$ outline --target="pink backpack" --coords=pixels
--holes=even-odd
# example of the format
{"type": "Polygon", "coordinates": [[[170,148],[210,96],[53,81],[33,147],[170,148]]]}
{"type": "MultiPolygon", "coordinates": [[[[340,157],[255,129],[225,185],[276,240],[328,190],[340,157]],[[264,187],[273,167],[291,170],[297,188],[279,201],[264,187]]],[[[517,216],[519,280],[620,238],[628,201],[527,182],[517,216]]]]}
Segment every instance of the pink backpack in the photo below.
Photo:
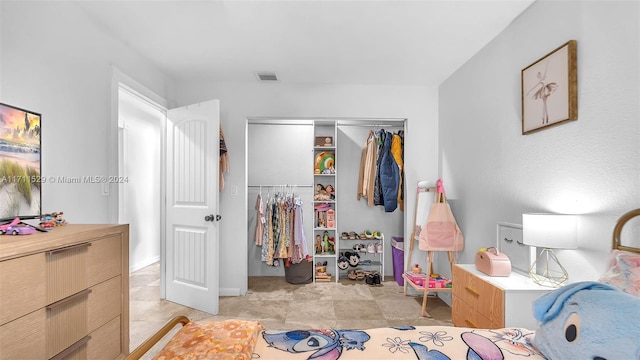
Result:
{"type": "Polygon", "coordinates": [[[425,224],[422,228],[419,237],[419,249],[425,251],[461,251],[464,246],[464,238],[462,233],[456,222],[449,205],[446,201],[441,178],[437,183],[437,192],[429,214],[425,224]]]}

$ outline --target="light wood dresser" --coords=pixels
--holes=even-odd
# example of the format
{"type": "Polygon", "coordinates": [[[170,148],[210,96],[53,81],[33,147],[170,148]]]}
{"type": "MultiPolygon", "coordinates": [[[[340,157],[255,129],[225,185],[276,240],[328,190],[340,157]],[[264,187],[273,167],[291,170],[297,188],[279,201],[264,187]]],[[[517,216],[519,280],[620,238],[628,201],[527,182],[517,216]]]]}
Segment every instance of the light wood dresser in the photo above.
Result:
{"type": "Polygon", "coordinates": [[[123,358],[129,351],[129,225],[87,225],[67,224],[47,232],[21,236],[7,235],[0,236],[0,359],[110,359],[123,358]]]}
{"type": "Polygon", "coordinates": [[[473,264],[458,264],[453,266],[452,275],[453,288],[452,295],[452,321],[455,326],[493,329],[507,327],[518,327],[534,329],[538,326],[533,314],[532,302],[535,298],[553,289],[535,284],[528,276],[513,272],[507,277],[492,277],[478,271],[473,264]]]}

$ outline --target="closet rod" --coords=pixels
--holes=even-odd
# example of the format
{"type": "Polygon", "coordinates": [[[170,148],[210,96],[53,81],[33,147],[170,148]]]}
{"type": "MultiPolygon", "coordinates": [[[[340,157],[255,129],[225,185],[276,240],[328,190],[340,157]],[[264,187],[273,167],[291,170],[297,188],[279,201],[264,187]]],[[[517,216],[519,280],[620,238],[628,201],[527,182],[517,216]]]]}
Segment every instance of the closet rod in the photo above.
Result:
{"type": "Polygon", "coordinates": [[[277,185],[248,185],[247,187],[251,188],[264,187],[290,187],[307,188],[311,188],[315,186],[311,185],[303,185],[285,184],[281,184],[277,185]]]}
{"type": "Polygon", "coordinates": [[[386,127],[404,127],[404,125],[400,124],[338,124],[337,127],[379,127],[377,128],[386,127]]]}

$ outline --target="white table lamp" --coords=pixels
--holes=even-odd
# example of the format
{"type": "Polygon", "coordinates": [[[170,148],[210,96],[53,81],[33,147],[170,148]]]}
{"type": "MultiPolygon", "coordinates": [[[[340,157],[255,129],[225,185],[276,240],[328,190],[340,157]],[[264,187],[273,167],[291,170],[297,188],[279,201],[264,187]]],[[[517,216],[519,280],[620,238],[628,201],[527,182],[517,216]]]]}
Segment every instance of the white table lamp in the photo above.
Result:
{"type": "Polygon", "coordinates": [[[577,248],[577,217],[573,215],[535,213],[535,214],[522,214],[523,228],[523,240],[524,244],[540,248],[542,248],[540,254],[531,266],[529,270],[529,274],[533,281],[541,286],[558,287],[564,285],[568,279],[568,274],[566,270],[560,263],[552,249],[573,249],[577,248]],[[543,264],[542,269],[536,264],[543,264]]]}

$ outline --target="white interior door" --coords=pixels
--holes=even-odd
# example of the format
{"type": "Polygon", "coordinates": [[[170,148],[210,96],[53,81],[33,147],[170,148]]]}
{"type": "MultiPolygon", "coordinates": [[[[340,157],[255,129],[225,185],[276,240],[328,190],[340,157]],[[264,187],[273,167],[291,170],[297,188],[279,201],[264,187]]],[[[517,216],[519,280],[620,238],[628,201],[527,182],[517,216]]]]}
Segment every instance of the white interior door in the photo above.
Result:
{"type": "Polygon", "coordinates": [[[167,114],[167,138],[166,227],[165,258],[166,262],[165,279],[166,299],[190,307],[213,314],[218,314],[218,293],[219,287],[218,256],[219,252],[218,233],[219,218],[218,204],[219,140],[219,100],[212,100],[205,102],[170,110],[167,114]]]}

